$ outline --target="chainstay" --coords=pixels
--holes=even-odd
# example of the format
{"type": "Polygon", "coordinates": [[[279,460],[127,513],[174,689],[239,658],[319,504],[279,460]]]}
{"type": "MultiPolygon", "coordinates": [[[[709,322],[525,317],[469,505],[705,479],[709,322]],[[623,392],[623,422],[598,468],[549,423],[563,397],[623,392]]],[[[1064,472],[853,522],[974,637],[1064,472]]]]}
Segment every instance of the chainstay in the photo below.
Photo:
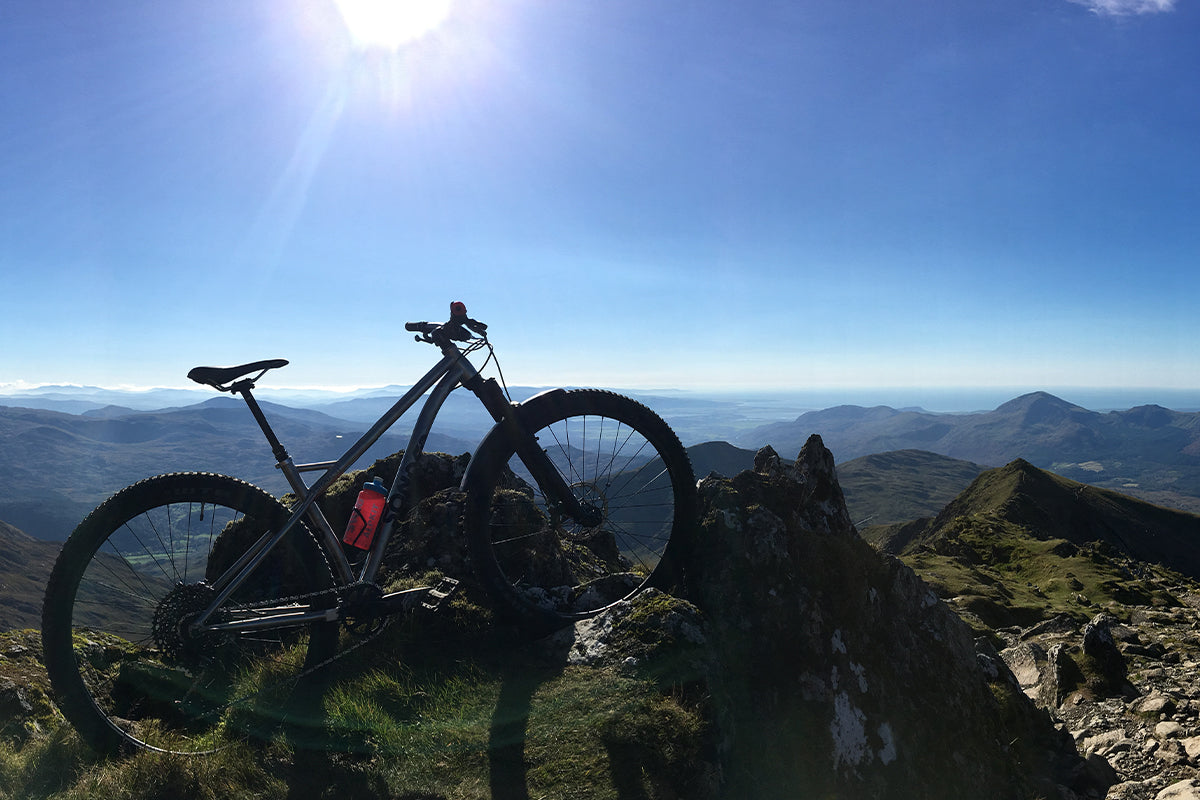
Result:
{"type": "Polygon", "coordinates": [[[320,559],[324,564],[332,587],[301,594],[270,598],[256,603],[240,603],[235,606],[228,606],[232,610],[250,610],[279,605],[285,605],[324,596],[332,595],[341,598],[342,593],[359,582],[338,585],[331,565],[322,550],[321,544],[316,535],[308,525],[302,523],[302,528],[307,534],[320,555],[320,559]]]}
{"type": "MultiPolygon", "coordinates": [[[[303,670],[287,679],[244,694],[229,701],[198,718],[202,720],[214,721],[229,710],[247,703],[265,692],[285,686],[290,690],[295,688],[303,680],[347,656],[380,637],[391,626],[393,619],[391,615],[382,618],[381,624],[368,634],[361,636],[350,646],[340,649],[328,658],[303,670]]],[[[325,590],[291,598],[279,598],[271,602],[276,604],[285,599],[305,598],[327,594],[337,590],[325,590]]]]}
{"type": "MultiPolygon", "coordinates": [[[[357,641],[343,649],[337,649],[333,655],[291,677],[270,686],[265,686],[233,699],[199,718],[213,720],[231,709],[249,702],[269,689],[274,689],[285,686],[290,690],[295,688],[301,681],[356,651],[381,636],[391,625],[393,617],[389,615],[381,618],[381,624],[369,633],[357,637],[357,641]]],[[[353,587],[363,585],[360,581],[305,593],[276,597],[252,603],[241,603],[225,607],[231,611],[253,611],[257,609],[290,605],[300,605],[318,598],[335,597],[339,606],[353,587]]],[[[327,558],[322,558],[331,581],[336,583],[332,568],[327,558]]],[[[312,530],[305,526],[305,530],[320,552],[320,544],[312,530]]],[[[343,625],[340,618],[327,624],[343,625]]]]}

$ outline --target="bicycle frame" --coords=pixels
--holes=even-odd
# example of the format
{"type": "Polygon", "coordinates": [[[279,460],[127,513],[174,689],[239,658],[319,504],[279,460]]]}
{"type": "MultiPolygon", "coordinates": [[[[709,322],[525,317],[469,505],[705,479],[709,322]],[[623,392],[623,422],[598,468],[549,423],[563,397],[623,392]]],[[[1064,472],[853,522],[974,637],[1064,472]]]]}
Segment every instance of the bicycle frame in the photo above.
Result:
{"type": "Polygon", "coordinates": [[[283,527],[260,538],[212,584],[216,597],[191,625],[194,631],[248,631],[304,625],[313,622],[338,620],[338,608],[306,611],[296,605],[255,609],[254,617],[209,623],[213,614],[250,576],[267,555],[306,517],[324,540],[339,585],[374,581],[395,525],[404,508],[411,467],[422,452],[434,420],[449,394],[460,385],[471,387],[498,423],[511,418],[511,406],[495,388],[493,395],[484,390],[486,383],[465,355],[473,348],[461,351],[452,343],[440,342],[444,357],[355,442],[337,461],[295,465],[274,434],[250,392],[253,383],[231,388],[243,396],[275,452],[277,465],[300,500],[283,527]],[[343,474],[428,391],[428,396],[417,419],[387,498],[387,510],[358,576],[341,546],[341,540],[315,502],[343,474]],[[326,470],[311,487],[304,482],[302,472],[326,470]]]}

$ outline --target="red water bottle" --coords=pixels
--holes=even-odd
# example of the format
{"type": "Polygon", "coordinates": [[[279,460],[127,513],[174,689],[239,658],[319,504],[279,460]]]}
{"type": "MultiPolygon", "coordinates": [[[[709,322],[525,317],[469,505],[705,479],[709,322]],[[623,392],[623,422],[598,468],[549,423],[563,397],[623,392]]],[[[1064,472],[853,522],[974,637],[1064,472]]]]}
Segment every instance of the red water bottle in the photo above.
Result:
{"type": "Polygon", "coordinates": [[[385,505],[387,490],[379,477],[375,477],[372,482],[365,483],[358,496],[342,541],[351,546],[365,550],[370,548],[385,505]]]}

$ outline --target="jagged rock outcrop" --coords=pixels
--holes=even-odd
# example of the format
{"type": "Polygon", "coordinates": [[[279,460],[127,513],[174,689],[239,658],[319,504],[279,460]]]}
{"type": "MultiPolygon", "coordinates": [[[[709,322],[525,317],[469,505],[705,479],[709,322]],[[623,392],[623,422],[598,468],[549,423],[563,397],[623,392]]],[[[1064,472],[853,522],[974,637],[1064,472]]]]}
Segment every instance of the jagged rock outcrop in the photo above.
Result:
{"type": "Polygon", "coordinates": [[[1080,758],[1072,741],[1032,705],[1003,661],[987,648],[978,654],[970,630],[906,565],[869,547],[857,534],[847,514],[829,450],[814,435],[791,465],[767,448],[756,459],[755,469],[728,479],[713,475],[700,482],[702,524],[688,564],[688,594],[705,616],[715,669],[710,686],[729,798],[839,797],[844,798],[1103,797],[1105,774],[1080,758]]]}

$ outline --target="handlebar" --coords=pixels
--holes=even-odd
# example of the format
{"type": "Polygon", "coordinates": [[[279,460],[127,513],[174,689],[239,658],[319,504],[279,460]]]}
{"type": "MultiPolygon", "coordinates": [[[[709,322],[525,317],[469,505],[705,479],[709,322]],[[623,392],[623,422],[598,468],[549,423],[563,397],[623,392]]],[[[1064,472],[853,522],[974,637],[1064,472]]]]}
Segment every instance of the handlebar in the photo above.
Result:
{"type": "Polygon", "coordinates": [[[487,324],[469,318],[465,305],[458,301],[450,303],[451,317],[446,323],[432,323],[424,321],[404,323],[406,330],[417,333],[416,340],[428,343],[439,344],[450,341],[468,341],[473,338],[468,331],[473,332],[486,341],[487,324]]]}

